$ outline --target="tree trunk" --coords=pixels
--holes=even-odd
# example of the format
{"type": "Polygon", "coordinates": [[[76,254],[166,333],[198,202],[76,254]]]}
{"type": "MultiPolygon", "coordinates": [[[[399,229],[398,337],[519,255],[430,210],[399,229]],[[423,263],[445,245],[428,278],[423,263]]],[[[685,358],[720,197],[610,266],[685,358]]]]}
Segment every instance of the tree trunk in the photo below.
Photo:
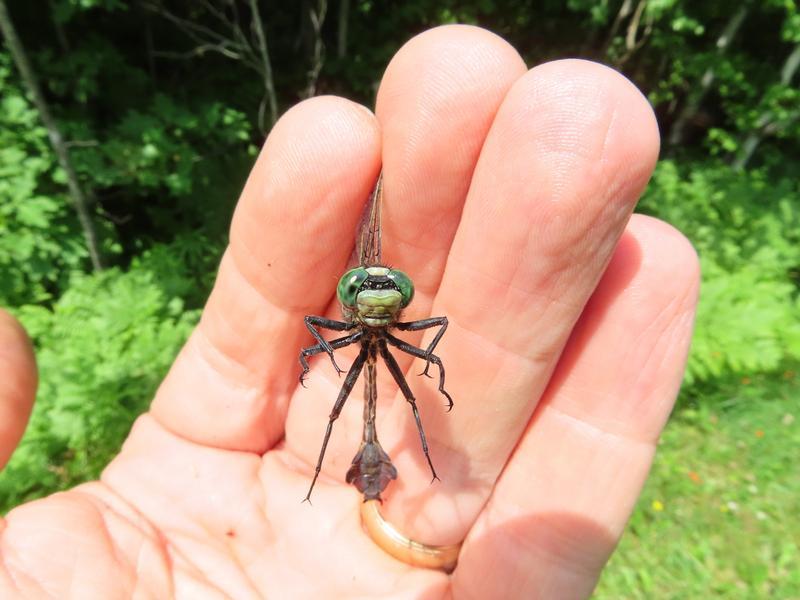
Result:
{"type": "Polygon", "coordinates": [[[51,114],[34,72],[12,22],[4,0],[0,0],[0,27],[14,61],[21,75],[23,83],[31,97],[47,130],[51,144],[55,152],[60,166],[66,174],[69,194],[81,225],[93,267],[96,272],[102,270],[104,265],[97,241],[97,236],[87,198],[81,187],[70,159],[68,147],[65,143],[56,123],[51,114]]]}
{"type": "Polygon", "coordinates": [[[325,47],[322,38],[322,28],[327,12],[327,0],[317,0],[316,7],[308,7],[307,17],[310,27],[311,38],[310,41],[310,65],[307,75],[307,82],[303,97],[308,98],[313,97],[316,93],[317,84],[321,70],[324,64],[324,57],[325,47]]]}
{"type": "Polygon", "coordinates": [[[603,56],[607,56],[609,50],[617,34],[622,23],[631,13],[633,9],[633,0],[624,0],[617,14],[609,32],[603,47],[603,51],[602,52],[603,56]]]}
{"type": "MultiPolygon", "coordinates": [[[[756,149],[766,136],[770,135],[776,132],[773,122],[773,116],[770,111],[766,111],[757,118],[755,129],[749,133],[745,139],[737,156],[732,165],[733,169],[738,170],[743,170],[747,165],[755,153],[756,149]]],[[[789,86],[795,74],[800,66],[800,44],[798,44],[790,54],[785,61],[781,71],[781,84],[785,86],[789,86]]],[[[800,117],[796,112],[793,119],[795,120],[800,117]]]]}
{"type": "Polygon", "coordinates": [[[262,100],[262,105],[259,109],[259,126],[264,133],[275,124],[278,117],[278,113],[277,98],[274,83],[271,63],[268,51],[266,36],[258,7],[257,0],[250,0],[251,16],[253,29],[256,34],[258,52],[261,63],[261,71],[265,92],[264,100],[262,100]],[[264,103],[269,107],[269,123],[270,127],[266,127],[264,120],[264,103]]]}
{"type": "Polygon", "coordinates": [[[628,25],[625,40],[625,52],[616,60],[615,65],[620,70],[646,42],[652,31],[652,22],[648,19],[641,35],[639,33],[639,29],[642,17],[647,4],[647,0],[640,0],[632,17],[628,25]]]}
{"type": "Polygon", "coordinates": [[[340,0],[338,17],[337,46],[337,57],[341,59],[345,58],[347,54],[348,28],[349,22],[349,0],[340,0]]]}
{"type": "MultiPolygon", "coordinates": [[[[684,106],[672,126],[668,140],[669,145],[673,147],[683,144],[688,126],[697,113],[703,101],[710,90],[716,75],[713,67],[708,67],[704,73],[697,88],[690,93],[684,106]]],[[[743,3],[731,17],[716,42],[717,55],[721,56],[724,54],[743,23],[749,9],[749,3],[743,3]]]]}

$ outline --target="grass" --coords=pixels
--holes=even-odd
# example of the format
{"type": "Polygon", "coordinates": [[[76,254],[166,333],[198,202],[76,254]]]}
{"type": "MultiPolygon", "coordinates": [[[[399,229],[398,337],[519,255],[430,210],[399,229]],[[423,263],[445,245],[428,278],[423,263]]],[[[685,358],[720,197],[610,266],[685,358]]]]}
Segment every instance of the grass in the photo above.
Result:
{"type": "Polygon", "coordinates": [[[800,378],[794,369],[772,377],[744,378],[695,403],[683,399],[663,434],[651,474],[619,547],[610,562],[594,595],[598,599],[636,598],[659,599],[698,598],[763,598],[800,599],[800,394],[800,378]]]}

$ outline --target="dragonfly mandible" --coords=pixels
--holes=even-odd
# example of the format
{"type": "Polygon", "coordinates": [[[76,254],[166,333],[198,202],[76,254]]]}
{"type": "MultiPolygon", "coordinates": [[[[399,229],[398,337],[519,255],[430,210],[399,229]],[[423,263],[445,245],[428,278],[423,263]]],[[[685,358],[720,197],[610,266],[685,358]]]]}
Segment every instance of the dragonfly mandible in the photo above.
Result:
{"type": "Polygon", "coordinates": [[[421,375],[431,377],[428,372],[431,363],[438,367],[439,375],[438,389],[448,401],[448,412],[453,406],[453,400],[445,390],[445,370],[440,358],[433,352],[448,327],[447,317],[436,317],[407,322],[398,321],[401,313],[413,299],[414,287],[410,278],[402,271],[384,266],[381,261],[381,211],[383,180],[381,172],[365,210],[356,240],[356,247],[359,265],[343,274],[337,286],[337,296],[342,306],[343,321],[316,316],[305,316],[305,324],[317,343],[302,350],[299,357],[302,368],[300,379],[301,385],[310,369],[306,358],[326,352],[338,374],[343,373],[334,359],[334,350],[353,344],[360,344],[360,351],[349,369],[330,415],[312,482],[304,500],[308,502],[320,472],[334,422],[339,416],[360,374],[364,371],[364,424],[362,441],[346,476],[347,483],[353,484],[363,495],[365,500],[381,500],[380,494],[398,474],[388,455],[379,444],[375,423],[377,398],[376,372],[377,358],[381,357],[411,408],[419,434],[424,454],[432,474],[432,481],[439,479],[433,466],[415,398],[397,361],[390,351],[390,347],[427,362],[421,375]],[[436,327],[440,328],[425,349],[413,345],[394,336],[390,330],[419,331],[436,327]],[[318,328],[348,333],[344,336],[328,341],[323,338],[318,328]]]}

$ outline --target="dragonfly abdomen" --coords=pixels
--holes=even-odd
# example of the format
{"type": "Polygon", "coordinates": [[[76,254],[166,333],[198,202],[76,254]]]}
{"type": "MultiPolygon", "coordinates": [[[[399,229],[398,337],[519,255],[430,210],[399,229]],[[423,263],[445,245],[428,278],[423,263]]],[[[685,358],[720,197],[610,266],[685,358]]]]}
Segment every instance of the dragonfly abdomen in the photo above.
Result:
{"type": "Polygon", "coordinates": [[[370,442],[363,442],[346,475],[346,482],[357,488],[363,495],[365,501],[375,499],[380,500],[380,495],[386,488],[391,481],[397,478],[397,471],[388,455],[382,448],[377,440],[370,442]]]}

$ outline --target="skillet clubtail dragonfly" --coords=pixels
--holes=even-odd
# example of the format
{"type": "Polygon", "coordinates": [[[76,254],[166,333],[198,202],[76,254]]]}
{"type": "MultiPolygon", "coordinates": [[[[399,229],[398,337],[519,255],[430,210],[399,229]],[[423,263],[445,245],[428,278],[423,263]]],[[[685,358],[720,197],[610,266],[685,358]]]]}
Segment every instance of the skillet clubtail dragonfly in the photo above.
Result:
{"type": "Polygon", "coordinates": [[[407,322],[399,321],[401,311],[409,305],[414,295],[414,287],[410,278],[402,271],[383,265],[381,259],[381,209],[383,186],[381,173],[367,205],[356,238],[358,265],[343,274],[337,286],[337,296],[342,306],[343,321],[307,315],[304,323],[317,343],[302,350],[299,357],[302,368],[300,379],[302,385],[309,370],[307,358],[323,352],[327,353],[338,375],[345,372],[335,363],[334,350],[359,343],[360,351],[348,371],[330,415],[312,482],[304,500],[308,502],[320,472],[334,422],[339,416],[360,374],[365,371],[363,431],[362,442],[346,475],[346,481],[356,487],[364,496],[364,501],[381,499],[380,495],[397,475],[396,469],[378,441],[375,422],[377,398],[376,371],[378,355],[382,359],[412,410],[425,456],[434,480],[439,479],[433,466],[415,398],[397,361],[390,351],[390,347],[427,362],[421,375],[431,377],[428,372],[432,363],[439,369],[439,390],[448,401],[448,412],[453,406],[453,400],[444,388],[445,372],[441,359],[433,353],[448,325],[447,317],[436,317],[407,322]],[[425,350],[393,336],[390,330],[419,331],[439,326],[439,330],[425,350]],[[318,328],[349,334],[329,341],[323,338],[318,328]]]}

